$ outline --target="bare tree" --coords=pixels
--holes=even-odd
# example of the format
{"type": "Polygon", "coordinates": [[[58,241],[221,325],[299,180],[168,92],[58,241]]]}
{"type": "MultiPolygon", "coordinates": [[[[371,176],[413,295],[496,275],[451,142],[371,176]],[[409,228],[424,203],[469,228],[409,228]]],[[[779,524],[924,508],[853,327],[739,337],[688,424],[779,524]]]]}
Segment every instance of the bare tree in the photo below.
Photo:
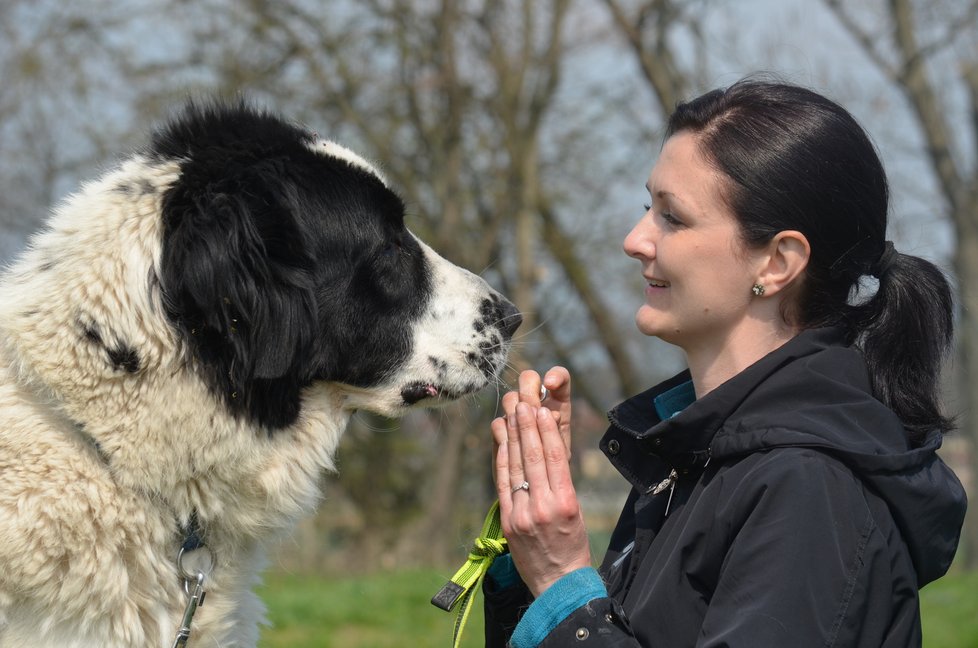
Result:
{"type": "Polygon", "coordinates": [[[65,179],[82,177],[85,163],[105,153],[105,142],[119,138],[119,133],[95,126],[95,120],[84,119],[92,105],[91,100],[102,89],[97,67],[112,56],[110,48],[98,40],[99,30],[80,12],[67,7],[49,12],[35,11],[29,2],[13,1],[0,5],[0,75],[5,80],[0,86],[0,146],[5,162],[0,169],[0,181],[5,190],[0,192],[0,227],[10,248],[16,247],[27,233],[36,227],[49,206],[62,192],[65,179]]]}

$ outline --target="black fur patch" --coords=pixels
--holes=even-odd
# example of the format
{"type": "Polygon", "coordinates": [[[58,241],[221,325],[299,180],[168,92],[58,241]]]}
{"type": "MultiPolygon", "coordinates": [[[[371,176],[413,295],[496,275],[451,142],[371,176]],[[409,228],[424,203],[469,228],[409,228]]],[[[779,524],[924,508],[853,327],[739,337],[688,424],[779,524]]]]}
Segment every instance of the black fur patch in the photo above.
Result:
{"type": "Polygon", "coordinates": [[[135,350],[126,346],[119,346],[121,347],[107,349],[109,358],[114,368],[118,370],[122,369],[129,373],[137,373],[141,366],[139,356],[135,350]]]}
{"type": "Polygon", "coordinates": [[[167,317],[184,336],[192,360],[207,384],[234,413],[273,430],[293,423],[299,414],[301,390],[315,380],[331,380],[358,386],[376,385],[411,354],[412,328],[430,300],[431,278],[420,247],[404,226],[402,201],[373,174],[346,161],[317,153],[308,148],[313,135],[279,118],[239,103],[235,105],[188,106],[181,116],[154,136],[150,154],[157,159],[181,160],[181,177],[163,197],[163,237],[161,285],[167,317]]]}
{"type": "Polygon", "coordinates": [[[101,336],[97,330],[93,327],[85,327],[84,332],[86,339],[100,346],[104,345],[103,344],[101,336]]]}
{"type": "Polygon", "coordinates": [[[89,325],[80,325],[86,340],[105,350],[113,369],[118,370],[124,370],[129,373],[137,373],[141,367],[141,362],[138,354],[136,350],[125,344],[111,347],[107,346],[102,335],[94,324],[89,325]]]}

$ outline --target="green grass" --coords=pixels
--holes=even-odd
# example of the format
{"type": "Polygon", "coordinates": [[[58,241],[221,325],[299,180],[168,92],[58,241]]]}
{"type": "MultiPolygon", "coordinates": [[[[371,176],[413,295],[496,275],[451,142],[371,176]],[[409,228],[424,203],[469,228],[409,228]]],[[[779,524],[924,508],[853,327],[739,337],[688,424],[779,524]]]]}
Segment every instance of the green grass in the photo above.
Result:
{"type": "MultiPolygon", "coordinates": [[[[319,576],[270,574],[260,592],[268,607],[272,627],[264,629],[261,644],[262,648],[425,648],[450,648],[455,616],[433,607],[428,601],[450,575],[428,570],[424,571],[404,571],[359,578],[327,579],[319,576]]],[[[921,594],[924,636],[923,648],[978,648],[978,573],[950,575],[925,588],[921,594]]],[[[481,594],[474,604],[462,642],[464,648],[483,647],[481,594]]]]}
{"type": "MultiPolygon", "coordinates": [[[[430,600],[452,574],[430,571],[405,571],[359,578],[327,579],[309,576],[270,574],[259,592],[269,608],[268,615],[273,627],[264,629],[260,645],[264,648],[413,648],[451,648],[455,616],[431,605],[430,600]]],[[[483,647],[482,595],[473,604],[461,643],[464,648],[483,647]]]]}
{"type": "Polygon", "coordinates": [[[924,641],[923,648],[978,648],[978,572],[949,575],[925,587],[921,592],[921,606],[924,641]]]}

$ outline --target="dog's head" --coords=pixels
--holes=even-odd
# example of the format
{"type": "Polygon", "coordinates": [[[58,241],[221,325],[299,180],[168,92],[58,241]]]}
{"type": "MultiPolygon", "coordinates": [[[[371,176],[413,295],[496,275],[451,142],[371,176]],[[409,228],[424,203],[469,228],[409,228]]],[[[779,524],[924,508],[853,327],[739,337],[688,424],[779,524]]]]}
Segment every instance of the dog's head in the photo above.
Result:
{"type": "Polygon", "coordinates": [[[163,196],[160,282],[166,316],[179,332],[206,385],[235,413],[272,430],[290,424],[298,417],[302,389],[319,380],[349,385],[349,405],[395,416],[414,404],[431,404],[472,393],[493,380],[505,362],[511,337],[522,320],[516,308],[479,278],[440,257],[405,228],[405,206],[375,167],[350,151],[269,114],[240,105],[192,106],[153,138],[149,157],[161,161],[179,161],[180,174],[163,196]]]}

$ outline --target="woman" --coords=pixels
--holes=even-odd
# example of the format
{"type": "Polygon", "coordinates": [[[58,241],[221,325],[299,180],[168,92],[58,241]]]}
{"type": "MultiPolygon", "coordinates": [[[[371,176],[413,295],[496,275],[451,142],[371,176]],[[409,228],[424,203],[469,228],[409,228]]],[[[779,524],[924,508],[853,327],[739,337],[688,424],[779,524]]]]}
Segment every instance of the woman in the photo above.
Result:
{"type": "Polygon", "coordinates": [[[540,376],[524,371],[518,390],[503,397],[504,416],[492,422],[502,525],[511,553],[495,562],[486,581],[486,646],[562,646],[910,646],[922,643],[917,589],[945,573],[955,552],[966,500],[959,482],[934,453],[951,424],[938,409],[939,370],[953,333],[948,281],[930,262],[898,252],[885,240],[888,188],[880,160],[865,133],[844,109],[816,93],[790,85],[747,80],[680,105],[670,119],[665,143],[647,184],[652,202],[624,242],[625,253],[639,261],[648,287],[635,319],[640,330],[683,348],[689,370],[613,408],[601,448],[632,487],[601,567],[595,571],[569,469],[570,375],[557,367],[542,377],[549,394],[540,406],[540,376]],[[879,279],[876,294],[859,302],[850,299],[867,275],[879,279]]]}

